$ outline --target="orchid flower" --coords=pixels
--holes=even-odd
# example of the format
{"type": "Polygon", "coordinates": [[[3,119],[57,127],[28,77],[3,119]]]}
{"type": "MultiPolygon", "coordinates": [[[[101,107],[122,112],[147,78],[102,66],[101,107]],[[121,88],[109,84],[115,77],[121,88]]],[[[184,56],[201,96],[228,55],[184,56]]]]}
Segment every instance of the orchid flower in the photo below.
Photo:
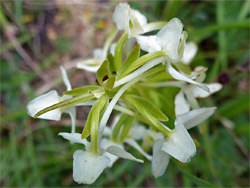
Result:
{"type": "MultiPolygon", "coordinates": [[[[59,95],[56,90],[52,90],[52,91],[37,97],[29,102],[27,105],[27,110],[28,114],[32,117],[34,117],[36,113],[44,109],[45,108],[65,100],[72,98],[72,97],[67,95],[59,96],[59,95]]],[[[57,121],[61,119],[61,114],[63,113],[67,113],[70,115],[72,123],[72,128],[71,132],[74,133],[75,131],[76,111],[75,107],[71,107],[59,108],[45,113],[45,114],[38,116],[38,118],[43,119],[51,120],[55,120],[57,121]]],[[[68,91],[72,89],[71,85],[67,76],[67,74],[64,68],[60,67],[62,75],[63,81],[68,91]]]]}
{"type": "Polygon", "coordinates": [[[185,45],[186,40],[187,36],[187,32],[183,31],[183,26],[181,22],[178,18],[173,18],[154,36],[138,36],[137,41],[140,45],[141,49],[150,53],[159,51],[161,50],[165,52],[166,56],[166,61],[168,62],[167,67],[167,71],[173,78],[197,85],[199,87],[209,92],[209,90],[206,86],[195,81],[191,79],[186,75],[184,73],[180,72],[173,68],[172,63],[174,64],[182,61],[186,63],[190,61],[193,57],[197,51],[194,46],[189,44],[185,45]],[[186,54],[183,56],[184,52],[186,54]]]}
{"type": "Polygon", "coordinates": [[[116,25],[118,30],[124,30],[128,32],[129,36],[135,37],[136,36],[140,34],[144,33],[143,26],[145,26],[147,24],[147,20],[145,16],[143,15],[138,11],[130,8],[129,4],[127,3],[121,3],[117,5],[113,14],[113,20],[116,25]]]}
{"type": "Polygon", "coordinates": [[[105,168],[109,166],[111,160],[113,160],[113,156],[120,157],[120,158],[132,160],[138,162],[143,163],[143,160],[138,159],[133,156],[129,153],[125,151],[122,147],[113,145],[103,148],[97,153],[95,153],[91,152],[91,143],[90,143],[85,139],[81,139],[81,134],[77,133],[72,134],[68,133],[61,132],[59,135],[68,140],[74,143],[79,143],[85,145],[85,151],[83,150],[78,150],[74,152],[73,157],[73,180],[80,184],[82,183],[85,184],[91,184],[96,181],[97,177],[98,178],[105,168]]]}
{"type": "Polygon", "coordinates": [[[156,177],[162,176],[164,173],[168,165],[171,156],[184,163],[189,162],[196,152],[196,147],[192,139],[187,130],[199,124],[205,120],[213,114],[217,107],[211,107],[209,108],[202,108],[196,109],[181,115],[176,118],[175,123],[175,128],[171,132],[169,136],[165,139],[157,139],[153,147],[152,171],[152,174],[156,177]]]}

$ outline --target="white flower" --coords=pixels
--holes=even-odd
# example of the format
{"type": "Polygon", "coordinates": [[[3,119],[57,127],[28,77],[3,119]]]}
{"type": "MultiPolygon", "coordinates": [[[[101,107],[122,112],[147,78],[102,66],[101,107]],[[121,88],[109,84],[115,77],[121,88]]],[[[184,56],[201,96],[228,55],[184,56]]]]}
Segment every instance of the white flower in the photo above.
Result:
{"type": "MultiPolygon", "coordinates": [[[[60,102],[71,98],[71,96],[63,95],[64,96],[59,96],[56,90],[53,90],[36,98],[30,101],[27,105],[27,110],[28,114],[32,117],[37,113],[45,108],[60,102]]],[[[76,111],[75,107],[68,107],[64,108],[60,108],[47,112],[46,113],[39,116],[37,118],[51,120],[55,120],[57,121],[61,119],[61,114],[65,112],[69,114],[71,118],[72,122],[72,133],[76,132],[75,131],[76,111]]],[[[60,67],[64,84],[66,85],[67,91],[71,90],[72,88],[66,73],[65,69],[62,67],[60,67]]]]}
{"type": "Polygon", "coordinates": [[[197,125],[205,120],[213,114],[216,109],[214,106],[210,108],[202,108],[196,109],[184,114],[177,117],[175,121],[175,128],[171,132],[168,138],[164,139],[158,139],[155,143],[153,149],[152,170],[152,174],[156,177],[163,175],[166,169],[170,159],[170,155],[180,161],[184,163],[189,162],[196,152],[196,148],[194,143],[192,139],[187,130],[197,125]]]}
{"type": "Polygon", "coordinates": [[[113,20],[116,25],[118,30],[124,30],[128,32],[129,36],[130,36],[134,37],[139,35],[140,34],[144,33],[143,26],[147,24],[147,20],[145,16],[143,15],[138,11],[130,8],[129,4],[127,3],[121,3],[117,5],[113,14],[113,20]]]}
{"type": "Polygon", "coordinates": [[[68,140],[75,143],[80,143],[85,145],[86,151],[80,150],[75,151],[73,157],[73,179],[78,183],[88,184],[92,184],[100,175],[105,168],[110,166],[110,161],[114,160],[114,156],[135,161],[138,162],[143,163],[143,160],[138,159],[133,156],[129,153],[125,151],[122,147],[116,145],[110,145],[105,143],[100,145],[104,146],[99,153],[95,154],[90,151],[91,145],[86,139],[81,139],[81,134],[77,133],[72,134],[68,133],[62,133],[59,133],[59,135],[68,140]]]}

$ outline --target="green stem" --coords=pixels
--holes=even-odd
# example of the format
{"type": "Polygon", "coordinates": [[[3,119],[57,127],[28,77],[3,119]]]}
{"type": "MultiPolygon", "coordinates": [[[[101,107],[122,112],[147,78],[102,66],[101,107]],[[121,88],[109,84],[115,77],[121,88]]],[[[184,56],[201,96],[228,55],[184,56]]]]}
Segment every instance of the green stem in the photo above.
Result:
{"type": "Polygon", "coordinates": [[[114,60],[115,70],[118,71],[122,63],[122,56],[123,52],[122,54],[124,44],[128,37],[128,33],[126,32],[124,32],[117,44],[115,50],[114,60]]]}
{"type": "Polygon", "coordinates": [[[103,48],[103,52],[102,56],[105,57],[106,57],[106,55],[108,51],[109,47],[110,49],[111,44],[115,38],[118,32],[117,28],[116,30],[115,28],[110,34],[106,40],[103,48]]]}

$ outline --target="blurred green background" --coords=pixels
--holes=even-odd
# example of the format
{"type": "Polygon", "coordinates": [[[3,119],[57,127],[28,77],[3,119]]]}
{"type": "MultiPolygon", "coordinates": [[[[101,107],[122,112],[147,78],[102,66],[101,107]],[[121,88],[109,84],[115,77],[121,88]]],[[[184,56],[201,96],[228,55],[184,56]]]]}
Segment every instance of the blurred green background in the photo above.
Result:
{"type": "MultiPolygon", "coordinates": [[[[115,6],[119,1],[102,0],[98,1],[34,0],[2,0],[1,5],[0,17],[1,31],[1,46],[0,50],[1,62],[1,121],[0,183],[1,187],[56,187],[83,186],[74,182],[72,176],[72,156],[74,151],[82,147],[77,144],[72,145],[67,141],[58,136],[59,132],[70,132],[71,121],[67,115],[57,122],[29,118],[26,112],[26,104],[35,97],[55,88],[61,95],[65,89],[60,74],[59,66],[63,65],[67,71],[73,88],[95,82],[95,75],[75,68],[77,60],[91,57],[93,49],[97,47],[102,47],[105,39],[115,26],[112,21],[112,13],[115,6]]],[[[218,110],[215,115],[206,122],[208,130],[206,134],[201,135],[197,128],[189,132],[201,145],[192,161],[186,164],[177,163],[171,160],[166,173],[161,177],[157,179],[151,175],[151,164],[147,160],[143,165],[130,161],[120,159],[112,169],[106,169],[96,182],[89,186],[104,187],[202,187],[215,185],[219,187],[249,187],[249,72],[250,68],[249,51],[249,19],[250,1],[184,1],[130,1],[131,8],[137,9],[147,16],[149,22],[154,21],[167,21],[174,17],[180,18],[189,34],[188,41],[193,41],[198,44],[199,50],[191,66],[203,65],[209,68],[206,82],[216,81],[223,84],[223,90],[206,99],[198,100],[204,106],[217,106],[218,110]]],[[[77,117],[77,132],[81,132],[87,116],[88,107],[79,107],[77,117]]],[[[134,155],[139,155],[134,151],[134,155]]]]}

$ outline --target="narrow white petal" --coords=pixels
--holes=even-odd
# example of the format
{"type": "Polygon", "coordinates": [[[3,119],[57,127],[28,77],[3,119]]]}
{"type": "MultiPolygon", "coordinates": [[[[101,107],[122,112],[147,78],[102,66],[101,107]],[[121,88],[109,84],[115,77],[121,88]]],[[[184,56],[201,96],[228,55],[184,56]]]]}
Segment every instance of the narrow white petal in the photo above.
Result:
{"type": "Polygon", "coordinates": [[[185,100],[184,94],[182,90],[180,90],[180,91],[175,97],[175,113],[176,117],[189,111],[190,110],[190,106],[186,99],[185,100]]]}
{"type": "Polygon", "coordinates": [[[132,9],[133,12],[136,18],[140,25],[141,26],[143,26],[147,24],[147,18],[137,10],[132,9]]]}
{"type": "Polygon", "coordinates": [[[124,142],[128,144],[134,148],[140,153],[148,160],[150,160],[148,161],[152,160],[152,156],[151,156],[144,151],[141,147],[135,140],[127,138],[127,139],[124,140],[124,142]]]}
{"type": "Polygon", "coordinates": [[[204,84],[202,84],[198,82],[194,81],[193,80],[189,78],[185,75],[177,71],[172,67],[171,63],[168,63],[167,68],[168,73],[174,78],[178,80],[186,81],[187,82],[195,85],[203,89],[208,92],[209,92],[209,88],[204,84]]]}
{"type": "Polygon", "coordinates": [[[161,48],[156,42],[156,36],[154,35],[155,36],[151,35],[153,36],[140,36],[136,37],[137,41],[140,44],[140,48],[145,51],[150,53],[153,52],[160,51],[161,49],[161,48]]]}
{"type": "MultiPolygon", "coordinates": [[[[38,97],[37,97],[29,102],[27,105],[27,111],[30,116],[34,117],[34,115],[45,108],[60,102],[60,97],[57,92],[56,90],[53,90],[49,92],[38,97]]],[[[61,111],[60,109],[57,109],[50,111],[38,117],[38,118],[42,119],[53,120],[60,120],[61,116],[61,111]]]]}
{"type": "Polygon", "coordinates": [[[106,136],[111,136],[112,132],[111,128],[106,126],[104,129],[103,135],[106,136]]]}
{"type": "Polygon", "coordinates": [[[173,18],[158,32],[157,36],[156,41],[162,48],[166,50],[167,56],[174,60],[178,59],[178,51],[179,43],[180,41],[183,28],[183,26],[181,22],[178,18],[173,18]]]}
{"type": "Polygon", "coordinates": [[[76,108],[72,106],[70,108],[69,106],[65,112],[69,114],[71,118],[72,126],[71,133],[75,133],[76,118],[76,108]]]}
{"type": "MultiPolygon", "coordinates": [[[[110,146],[115,146],[120,148],[123,149],[123,145],[119,143],[116,143],[108,139],[104,139],[106,138],[102,139],[101,143],[101,147],[104,151],[105,150],[110,146]]],[[[108,165],[109,168],[111,168],[116,161],[117,161],[119,157],[108,152],[105,152],[102,154],[108,157],[109,157],[110,161],[108,165]]]]}
{"type": "Polygon", "coordinates": [[[85,152],[81,150],[78,150],[74,152],[73,159],[73,179],[79,184],[83,183],[84,184],[92,184],[100,175],[107,166],[110,160],[107,156],[99,155],[94,155],[88,152],[85,152]]]}
{"type": "Polygon", "coordinates": [[[65,70],[61,65],[60,67],[63,80],[64,83],[67,89],[67,91],[72,90],[72,88],[69,80],[67,74],[65,70]]]}
{"type": "Polygon", "coordinates": [[[184,124],[185,128],[188,129],[189,129],[201,123],[211,116],[215,111],[216,109],[216,107],[210,107],[206,108],[203,108],[195,109],[191,111],[181,115],[176,118],[175,123],[176,127],[179,124],[184,124]]]}
{"type": "Polygon", "coordinates": [[[191,137],[184,126],[185,125],[179,124],[178,124],[172,132],[170,136],[166,140],[163,144],[162,146],[162,150],[175,158],[180,161],[184,163],[189,162],[196,152],[196,148],[194,143],[191,137]]]}
{"type": "Polygon", "coordinates": [[[184,51],[182,61],[184,64],[189,65],[192,60],[195,56],[197,52],[198,48],[196,44],[192,42],[188,42],[188,44],[187,42],[184,48],[184,51]]]}
{"type": "Polygon", "coordinates": [[[221,90],[222,86],[220,83],[210,83],[212,84],[207,84],[205,85],[209,88],[210,92],[210,93],[207,92],[197,87],[193,90],[193,93],[194,97],[199,98],[205,98],[218,91],[221,90]]]}
{"type": "Polygon", "coordinates": [[[146,130],[144,126],[137,124],[133,126],[130,130],[129,134],[133,139],[138,140],[142,139],[144,135],[145,131],[146,130]]]}
{"type": "Polygon", "coordinates": [[[130,12],[131,10],[129,5],[127,4],[129,3],[119,3],[116,7],[114,12],[113,15],[113,22],[115,23],[118,30],[125,30],[129,28],[130,12]]]}
{"type": "Polygon", "coordinates": [[[164,141],[163,139],[159,139],[161,140],[157,140],[154,144],[153,149],[152,168],[152,170],[151,171],[155,178],[162,176],[166,170],[167,167],[169,162],[170,156],[165,152],[161,150],[162,146],[162,145],[164,141]]]}
{"type": "Polygon", "coordinates": [[[121,158],[126,159],[132,160],[137,162],[144,163],[144,161],[140,159],[135,158],[135,157],[126,151],[120,148],[121,147],[113,146],[109,146],[106,150],[106,152],[108,152],[121,158]]]}
{"type": "Polygon", "coordinates": [[[85,139],[81,139],[81,134],[79,133],[71,133],[61,132],[57,135],[64,137],[63,138],[70,141],[74,143],[79,143],[85,145],[88,149],[90,146],[90,142],[89,142],[85,139]]]}
{"type": "Polygon", "coordinates": [[[80,63],[78,63],[77,66],[77,68],[82,69],[83,69],[90,72],[95,72],[93,73],[97,72],[98,68],[99,70],[100,64],[98,65],[88,65],[80,63]]]}

